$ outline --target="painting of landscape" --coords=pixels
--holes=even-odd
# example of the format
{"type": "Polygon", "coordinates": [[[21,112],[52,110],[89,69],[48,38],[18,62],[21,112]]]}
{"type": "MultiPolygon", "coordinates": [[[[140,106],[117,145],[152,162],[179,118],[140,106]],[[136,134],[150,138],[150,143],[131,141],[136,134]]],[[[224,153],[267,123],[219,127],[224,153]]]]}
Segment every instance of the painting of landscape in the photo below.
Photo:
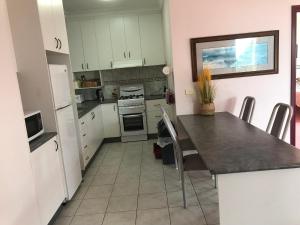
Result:
{"type": "Polygon", "coordinates": [[[250,40],[241,43],[237,43],[234,46],[222,47],[203,49],[202,53],[202,57],[203,67],[213,69],[218,69],[237,68],[237,69],[245,67],[263,65],[268,65],[268,54],[269,56],[268,47],[268,43],[255,43],[250,40]]]}
{"type": "Polygon", "coordinates": [[[192,77],[194,82],[198,81],[198,76],[205,68],[211,69],[212,79],[223,79],[250,76],[254,76],[278,74],[279,64],[279,30],[272,30],[270,31],[263,31],[248,33],[223,35],[218,36],[191,38],[190,40],[192,69],[192,77]]]}

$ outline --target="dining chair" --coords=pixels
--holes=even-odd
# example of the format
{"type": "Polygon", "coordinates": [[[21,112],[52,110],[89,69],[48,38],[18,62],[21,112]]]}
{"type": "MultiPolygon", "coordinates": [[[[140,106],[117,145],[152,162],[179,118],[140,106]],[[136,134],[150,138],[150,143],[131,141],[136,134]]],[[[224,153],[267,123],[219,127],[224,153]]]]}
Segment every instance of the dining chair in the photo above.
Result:
{"type": "Polygon", "coordinates": [[[256,102],[254,97],[248,96],[244,99],[242,106],[239,117],[241,119],[248,123],[251,123],[256,102]]]}
{"type": "Polygon", "coordinates": [[[184,171],[204,170],[208,170],[198,153],[194,154],[190,154],[184,155],[184,151],[183,151],[179,141],[178,138],[177,134],[173,125],[168,115],[165,110],[161,108],[163,115],[163,119],[166,126],[172,138],[174,151],[175,159],[178,168],[182,191],[183,197],[183,205],[185,209],[187,205],[185,191],[185,184],[184,171]]]}
{"type": "Polygon", "coordinates": [[[281,103],[277,103],[273,109],[266,131],[270,134],[282,140],[285,139],[287,133],[288,127],[290,123],[293,112],[293,110],[291,106],[287,104],[281,103]]]}

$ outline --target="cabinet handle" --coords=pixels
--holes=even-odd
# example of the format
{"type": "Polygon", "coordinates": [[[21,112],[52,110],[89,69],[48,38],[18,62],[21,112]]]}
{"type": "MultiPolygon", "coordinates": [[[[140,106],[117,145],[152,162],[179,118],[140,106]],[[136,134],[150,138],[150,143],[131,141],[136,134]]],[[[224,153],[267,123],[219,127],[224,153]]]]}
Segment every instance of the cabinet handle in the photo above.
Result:
{"type": "Polygon", "coordinates": [[[57,38],[55,37],[56,44],[56,48],[57,50],[59,46],[59,42],[57,38]]]}
{"type": "Polygon", "coordinates": [[[143,64],[144,65],[146,65],[146,59],[144,57],[143,64]]]}
{"type": "Polygon", "coordinates": [[[85,149],[89,146],[85,145],[84,148],[85,149]]]}
{"type": "Polygon", "coordinates": [[[84,64],[82,62],[82,68],[84,71],[84,64]]]}
{"type": "Polygon", "coordinates": [[[83,137],[86,137],[86,134],[83,134],[83,137]]]}
{"type": "Polygon", "coordinates": [[[131,58],[131,54],[129,50],[129,58],[131,58]]]}
{"type": "Polygon", "coordinates": [[[62,43],[60,39],[58,37],[59,47],[58,49],[61,49],[62,47],[62,43]]]}
{"type": "Polygon", "coordinates": [[[58,148],[58,144],[56,140],[54,140],[56,147],[55,151],[57,152],[59,147],[58,148]]]}
{"type": "Polygon", "coordinates": [[[87,69],[89,69],[89,64],[87,62],[87,69]]]}
{"type": "Polygon", "coordinates": [[[116,108],[114,104],[113,109],[115,112],[116,110],[116,108]]]}
{"type": "Polygon", "coordinates": [[[126,58],[126,52],[124,52],[124,58],[126,58]]]}
{"type": "Polygon", "coordinates": [[[111,68],[113,68],[113,62],[110,62],[111,68]]]}
{"type": "Polygon", "coordinates": [[[86,122],[81,122],[81,125],[84,125],[85,123],[86,122]]]}
{"type": "Polygon", "coordinates": [[[60,44],[60,49],[62,49],[62,42],[59,38],[60,44]]]}

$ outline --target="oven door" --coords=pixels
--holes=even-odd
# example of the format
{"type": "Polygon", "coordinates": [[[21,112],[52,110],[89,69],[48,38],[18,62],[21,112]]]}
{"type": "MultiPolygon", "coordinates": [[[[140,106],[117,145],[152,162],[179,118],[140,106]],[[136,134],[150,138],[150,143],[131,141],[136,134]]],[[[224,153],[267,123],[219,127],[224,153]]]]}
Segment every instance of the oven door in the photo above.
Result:
{"type": "Polygon", "coordinates": [[[137,135],[147,134],[147,130],[146,117],[144,111],[143,113],[127,114],[120,115],[121,129],[122,136],[126,136],[137,135]]]}

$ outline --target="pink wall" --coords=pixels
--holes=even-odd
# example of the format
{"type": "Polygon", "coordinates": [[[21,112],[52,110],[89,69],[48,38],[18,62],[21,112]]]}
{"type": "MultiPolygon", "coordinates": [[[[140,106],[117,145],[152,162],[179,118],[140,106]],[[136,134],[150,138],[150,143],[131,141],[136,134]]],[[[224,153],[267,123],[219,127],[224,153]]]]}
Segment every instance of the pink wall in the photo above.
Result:
{"type": "Polygon", "coordinates": [[[0,96],[1,105],[0,107],[1,113],[0,122],[1,126],[0,135],[1,144],[0,151],[0,176],[1,180],[0,195],[0,225],[40,225],[39,212],[30,161],[30,153],[25,124],[19,88],[16,73],[17,71],[15,57],[13,49],[12,41],[7,12],[6,1],[0,0],[0,65],[1,69],[0,96]]]}
{"type": "MultiPolygon", "coordinates": [[[[290,99],[290,46],[291,6],[292,2],[288,0],[188,0],[184,1],[180,0],[171,0],[171,29],[176,99],[176,110],[178,115],[186,114],[197,113],[199,104],[195,97],[190,95],[185,95],[185,90],[189,90],[194,88],[191,76],[191,65],[189,39],[195,37],[200,37],[271,30],[280,30],[280,41],[279,74],[262,76],[230,79],[219,80],[215,82],[217,89],[217,97],[215,102],[217,111],[229,111],[238,115],[244,96],[250,95],[255,97],[257,101],[256,109],[254,114],[253,123],[260,128],[265,129],[273,107],[277,102],[284,102],[289,103],[290,99]]],[[[300,1],[293,0],[293,4],[300,4],[300,1]]]]}

